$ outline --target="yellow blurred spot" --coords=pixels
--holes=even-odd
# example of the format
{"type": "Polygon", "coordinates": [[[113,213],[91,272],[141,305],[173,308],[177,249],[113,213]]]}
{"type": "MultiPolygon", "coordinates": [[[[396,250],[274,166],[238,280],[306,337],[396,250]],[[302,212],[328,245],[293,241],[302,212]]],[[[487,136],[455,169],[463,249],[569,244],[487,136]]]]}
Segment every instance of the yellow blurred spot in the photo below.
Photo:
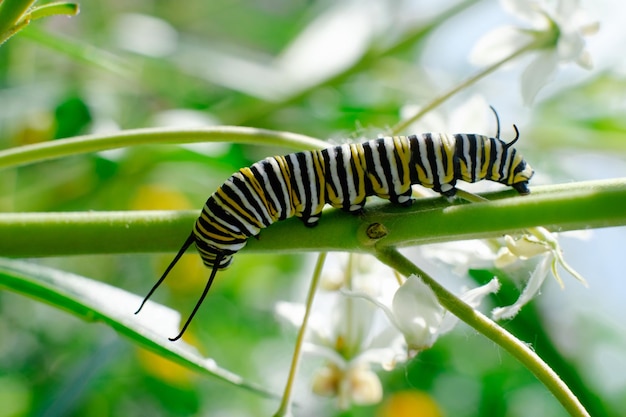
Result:
{"type": "MultiPolygon", "coordinates": [[[[131,201],[130,208],[134,210],[174,210],[189,209],[193,207],[185,195],[173,189],[159,185],[151,184],[139,187],[134,199],[131,201]]],[[[194,250],[189,250],[190,254],[182,257],[177,264],[175,268],[171,271],[165,284],[175,292],[182,293],[188,293],[200,291],[208,276],[208,271],[202,264],[198,255],[196,255],[194,250]]],[[[159,275],[165,270],[173,258],[173,255],[167,255],[159,256],[159,261],[156,267],[156,274],[159,275]]]]}
{"type": "MultiPolygon", "coordinates": [[[[197,293],[199,297],[210,272],[202,263],[199,256],[195,253],[195,250],[189,250],[190,254],[181,257],[175,267],[171,270],[165,283],[174,293],[181,294],[197,293]]],[[[173,258],[173,255],[164,255],[160,256],[157,268],[157,275],[160,275],[166,268],[173,258]]]]}
{"type": "Polygon", "coordinates": [[[15,145],[24,145],[48,141],[53,139],[55,123],[53,115],[47,112],[37,111],[27,116],[15,133],[15,145]]]}
{"type": "MultiPolygon", "coordinates": [[[[186,368],[168,359],[162,357],[150,351],[143,349],[139,349],[137,352],[140,364],[146,371],[149,374],[168,383],[181,387],[186,387],[190,386],[195,374],[186,368]]],[[[185,335],[188,340],[190,335],[188,331],[185,335]]]]}
{"type": "Polygon", "coordinates": [[[404,391],[395,393],[388,398],[378,410],[376,417],[442,417],[443,414],[436,402],[426,393],[414,390],[404,391]]]}
{"type": "Polygon", "coordinates": [[[130,208],[136,210],[180,210],[194,208],[184,194],[172,189],[158,185],[144,185],[138,188],[135,198],[131,201],[130,208]]]}

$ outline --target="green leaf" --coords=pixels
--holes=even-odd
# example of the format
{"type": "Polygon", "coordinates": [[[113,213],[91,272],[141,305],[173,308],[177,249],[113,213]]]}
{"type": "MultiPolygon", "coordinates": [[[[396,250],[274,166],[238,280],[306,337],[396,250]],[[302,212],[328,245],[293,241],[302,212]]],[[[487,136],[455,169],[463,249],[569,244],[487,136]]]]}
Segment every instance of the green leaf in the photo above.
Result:
{"type": "Polygon", "coordinates": [[[49,16],[58,15],[63,15],[74,16],[79,13],[79,5],[74,3],[64,2],[59,2],[55,3],[51,3],[40,6],[33,7],[28,14],[28,18],[32,19],[36,19],[49,16]]]}
{"type": "Polygon", "coordinates": [[[23,16],[29,8],[34,2],[34,0],[4,0],[0,2],[0,45],[22,28],[28,23],[28,20],[23,21],[23,16]]]}
{"type": "Polygon", "coordinates": [[[78,4],[66,2],[51,3],[40,6],[32,7],[30,6],[36,2],[33,0],[5,0],[0,2],[0,45],[12,36],[27,26],[32,20],[55,15],[68,15],[72,16],[79,14],[79,8],[78,4]]]}
{"type": "Polygon", "coordinates": [[[57,308],[65,310],[87,321],[101,321],[133,341],[137,345],[150,350],[163,357],[178,363],[192,370],[215,377],[232,385],[252,391],[264,396],[277,397],[260,386],[247,382],[241,377],[220,367],[213,359],[202,357],[194,347],[182,341],[170,342],[166,336],[177,334],[180,318],[179,313],[165,306],[148,301],[139,315],[133,314],[142,301],[141,297],[106,284],[66,272],[25,262],[0,259],[0,288],[4,288],[49,304],[57,308]]]}

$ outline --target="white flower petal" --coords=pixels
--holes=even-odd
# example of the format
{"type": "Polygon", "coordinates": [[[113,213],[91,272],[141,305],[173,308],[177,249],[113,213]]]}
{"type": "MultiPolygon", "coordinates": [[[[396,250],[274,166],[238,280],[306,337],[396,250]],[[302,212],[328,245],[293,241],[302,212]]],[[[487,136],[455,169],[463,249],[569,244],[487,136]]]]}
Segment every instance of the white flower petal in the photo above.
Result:
{"type": "Polygon", "coordinates": [[[579,10],[579,0],[559,0],[555,11],[555,15],[561,19],[566,21],[571,19],[579,10]]]}
{"type": "Polygon", "coordinates": [[[335,365],[341,369],[345,369],[348,365],[348,363],[343,356],[336,352],[333,348],[308,342],[304,342],[302,346],[302,350],[305,354],[316,357],[325,359],[335,365]]]}
{"type": "Polygon", "coordinates": [[[545,16],[543,14],[541,5],[538,1],[524,0],[501,0],[500,2],[504,10],[531,24],[532,26],[536,27],[546,22],[545,16]]]}
{"type": "MultiPolygon", "coordinates": [[[[282,322],[290,325],[297,329],[301,327],[305,311],[305,304],[282,301],[279,301],[275,307],[275,313],[277,318],[282,322]]],[[[311,314],[309,318],[306,335],[308,340],[312,343],[323,345],[327,345],[332,338],[330,334],[330,328],[322,316],[315,314],[311,314]]]]}
{"type": "Polygon", "coordinates": [[[359,298],[366,300],[372,303],[381,309],[394,327],[399,328],[399,324],[397,323],[395,315],[391,308],[380,299],[377,297],[373,297],[366,293],[346,290],[342,289],[341,293],[348,297],[359,298]]]}
{"type": "Polygon", "coordinates": [[[400,330],[404,335],[407,343],[411,349],[423,349],[431,346],[434,342],[445,311],[438,301],[434,293],[421,279],[414,275],[411,275],[395,294],[392,305],[393,314],[400,330]]]}
{"type": "Polygon", "coordinates": [[[591,55],[588,50],[583,50],[576,60],[577,64],[584,69],[589,70],[593,69],[593,61],[591,55]]]}
{"type": "Polygon", "coordinates": [[[481,286],[470,290],[461,295],[459,298],[471,307],[475,309],[479,307],[485,297],[493,293],[497,293],[500,288],[500,284],[497,278],[495,277],[487,283],[481,286]]]}
{"type": "Polygon", "coordinates": [[[361,367],[356,367],[358,368],[351,369],[346,376],[346,389],[348,390],[351,402],[357,405],[366,405],[375,404],[381,401],[383,392],[382,385],[377,374],[367,368],[361,367]]]}
{"type": "MultiPolygon", "coordinates": [[[[495,277],[486,284],[468,291],[461,295],[459,298],[471,307],[475,309],[480,306],[483,299],[490,294],[498,292],[500,288],[500,284],[497,278],[495,277]]],[[[441,324],[439,331],[439,335],[442,335],[452,330],[457,323],[459,319],[451,313],[446,312],[441,324]]]]}
{"type": "Polygon", "coordinates": [[[283,301],[280,301],[276,303],[274,310],[277,318],[286,323],[291,325],[296,328],[300,327],[302,325],[305,309],[303,304],[283,301]]]}
{"type": "Polygon", "coordinates": [[[501,307],[497,308],[492,311],[492,316],[494,320],[508,319],[514,317],[524,305],[530,301],[537,293],[548,274],[551,268],[554,257],[552,253],[547,253],[536,267],[517,301],[512,305],[505,307],[501,307]]]}
{"type": "Polygon", "coordinates": [[[393,370],[399,362],[400,363],[405,362],[408,358],[408,351],[402,340],[402,343],[396,343],[395,346],[383,349],[367,349],[364,353],[353,360],[355,362],[360,362],[379,365],[386,370],[393,370]]]}
{"type": "Polygon", "coordinates": [[[557,48],[557,52],[560,60],[567,62],[576,61],[581,54],[584,50],[585,42],[583,38],[577,33],[573,32],[570,33],[562,32],[559,38],[557,48]]]}
{"type": "Polygon", "coordinates": [[[494,266],[500,269],[504,268],[516,262],[519,258],[515,254],[511,253],[509,249],[503,246],[498,252],[494,261],[494,266]]]}
{"type": "Polygon", "coordinates": [[[473,65],[480,66],[487,66],[492,65],[510,55],[532,41],[532,37],[513,26],[503,26],[490,31],[478,40],[470,53],[469,60],[473,65]]]}
{"type": "Polygon", "coordinates": [[[556,54],[553,51],[547,50],[538,52],[538,56],[534,59],[524,71],[522,75],[521,83],[522,89],[522,96],[525,104],[528,105],[532,104],[538,92],[552,77],[557,68],[558,58],[556,54]]]}
{"type": "Polygon", "coordinates": [[[510,253],[519,258],[527,259],[549,251],[552,249],[544,242],[537,240],[531,236],[525,235],[516,241],[511,235],[505,235],[505,240],[506,246],[510,253]]]}
{"type": "Polygon", "coordinates": [[[522,94],[525,105],[531,104],[539,91],[551,78],[559,63],[576,63],[586,69],[591,68],[592,62],[589,54],[585,49],[585,36],[596,33],[599,27],[597,22],[590,19],[579,6],[579,0],[532,1],[528,0],[501,0],[502,7],[507,11],[530,24],[531,28],[501,28],[491,32],[479,40],[471,54],[470,61],[475,64],[480,63],[491,65],[515,51],[520,51],[524,45],[530,45],[533,40],[542,40],[543,45],[537,44],[535,51],[539,56],[528,66],[522,75],[522,94]]]}

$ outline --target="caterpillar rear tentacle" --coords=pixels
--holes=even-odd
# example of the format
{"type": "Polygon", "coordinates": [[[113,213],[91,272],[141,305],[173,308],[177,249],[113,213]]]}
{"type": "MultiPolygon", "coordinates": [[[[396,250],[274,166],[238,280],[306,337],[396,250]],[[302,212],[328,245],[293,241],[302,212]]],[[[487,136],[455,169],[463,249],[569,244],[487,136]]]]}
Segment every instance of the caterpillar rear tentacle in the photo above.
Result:
{"type": "Polygon", "coordinates": [[[497,119],[498,126],[496,138],[475,134],[453,134],[431,133],[407,136],[385,137],[358,144],[345,144],[317,151],[301,152],[267,158],[235,173],[209,197],[190,235],[164,273],[147,295],[137,313],[190,245],[194,243],[205,265],[212,269],[206,286],[190,317],[174,340],[182,336],[205,297],[219,269],[224,269],[231,263],[233,255],[244,247],[248,238],[258,235],[261,230],[278,221],[295,216],[299,217],[307,227],[315,227],[320,219],[323,207],[327,204],[357,215],[364,208],[366,197],[375,195],[402,206],[412,205],[411,188],[415,183],[431,189],[449,198],[455,197],[457,180],[472,182],[490,180],[511,186],[521,194],[529,194],[528,183],[534,172],[513,146],[519,138],[519,130],[513,125],[517,136],[508,144],[499,139],[500,127],[497,119]]]}

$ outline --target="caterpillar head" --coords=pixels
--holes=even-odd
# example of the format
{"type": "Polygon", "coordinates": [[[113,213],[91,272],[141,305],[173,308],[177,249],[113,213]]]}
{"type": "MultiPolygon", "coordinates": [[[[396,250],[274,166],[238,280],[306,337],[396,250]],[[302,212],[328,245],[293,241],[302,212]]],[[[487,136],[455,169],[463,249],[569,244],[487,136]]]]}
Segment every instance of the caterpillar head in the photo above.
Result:
{"type": "Polygon", "coordinates": [[[516,150],[513,145],[519,138],[519,132],[516,126],[513,125],[517,136],[509,143],[503,143],[503,160],[508,160],[506,166],[509,167],[507,171],[501,175],[499,182],[511,186],[522,195],[525,195],[530,193],[528,186],[529,180],[533,177],[534,171],[531,167],[516,150]]]}
{"type": "Polygon", "coordinates": [[[530,193],[528,186],[529,181],[534,174],[533,170],[529,164],[525,162],[525,160],[521,159],[520,163],[516,166],[513,173],[511,186],[522,195],[525,195],[530,193]]]}
{"type": "Polygon", "coordinates": [[[530,194],[528,186],[529,181],[534,173],[533,169],[526,162],[513,146],[519,138],[519,132],[517,126],[513,124],[516,135],[514,139],[508,143],[503,142],[500,138],[500,123],[498,115],[494,107],[490,106],[496,118],[497,130],[495,139],[496,143],[500,143],[501,149],[501,160],[503,167],[508,167],[507,172],[502,172],[494,167],[491,180],[513,187],[517,191],[522,195],[530,194]]]}

